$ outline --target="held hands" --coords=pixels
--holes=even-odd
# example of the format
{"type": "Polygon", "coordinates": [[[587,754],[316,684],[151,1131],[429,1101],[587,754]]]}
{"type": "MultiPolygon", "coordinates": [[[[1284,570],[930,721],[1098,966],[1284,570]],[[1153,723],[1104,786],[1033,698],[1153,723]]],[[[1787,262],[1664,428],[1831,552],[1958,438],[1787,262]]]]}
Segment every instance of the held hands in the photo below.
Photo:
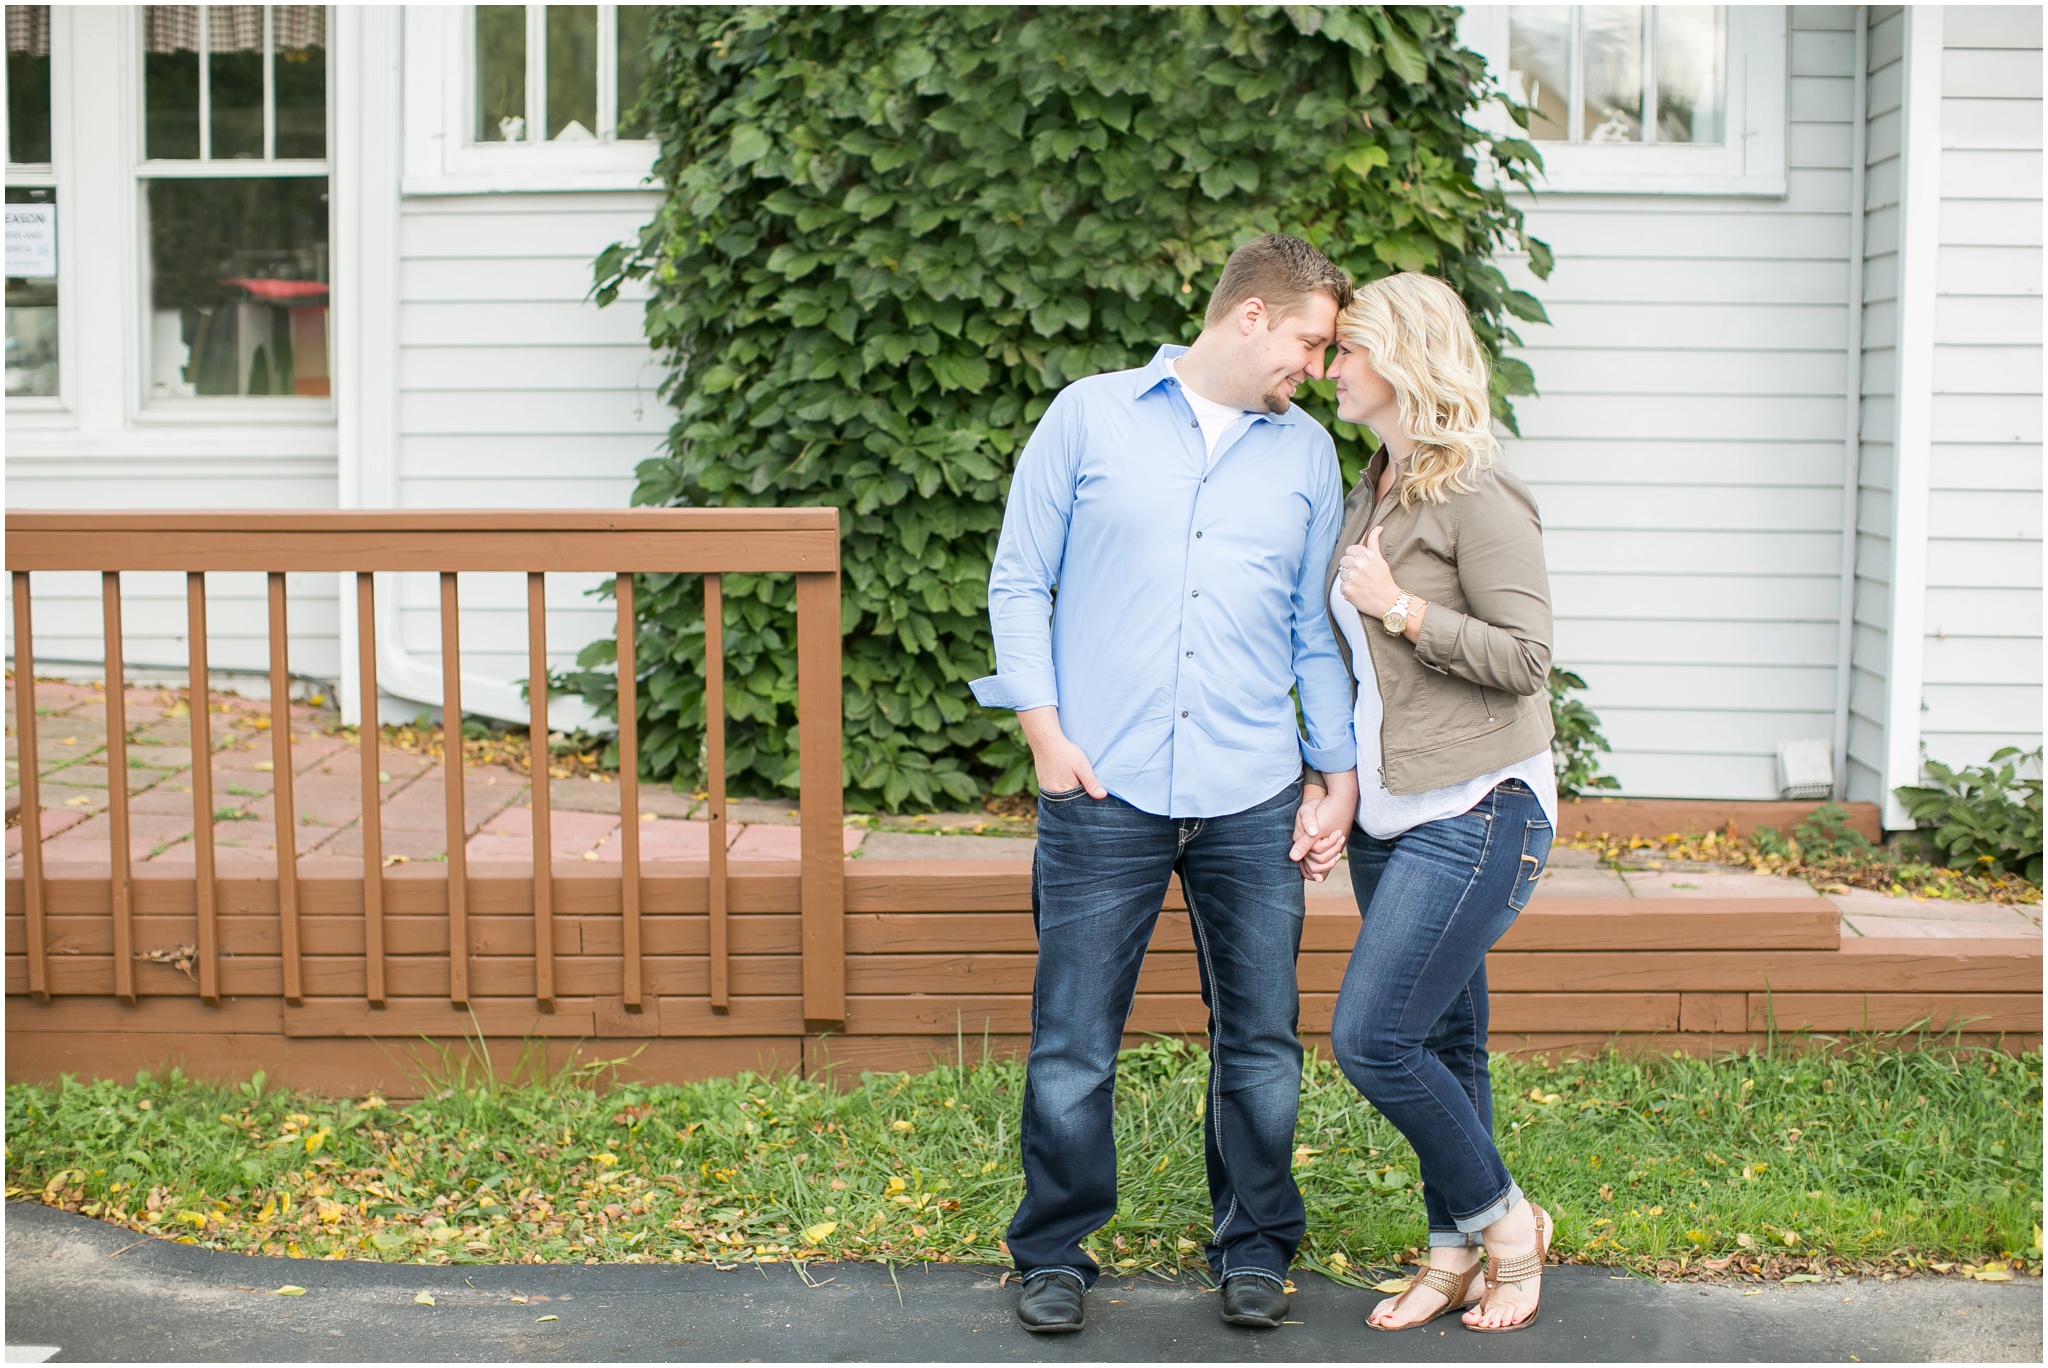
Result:
{"type": "Polygon", "coordinates": [[[1302,803],[1298,809],[1290,858],[1299,865],[1306,880],[1319,883],[1325,880],[1342,854],[1357,807],[1358,795],[1356,771],[1325,775],[1330,785],[1328,790],[1311,785],[1304,786],[1302,803]]]}
{"type": "Polygon", "coordinates": [[[1368,617],[1379,618],[1391,609],[1401,591],[1381,550],[1382,527],[1374,527],[1363,545],[1354,545],[1345,550],[1338,572],[1338,584],[1346,600],[1368,617]]]}

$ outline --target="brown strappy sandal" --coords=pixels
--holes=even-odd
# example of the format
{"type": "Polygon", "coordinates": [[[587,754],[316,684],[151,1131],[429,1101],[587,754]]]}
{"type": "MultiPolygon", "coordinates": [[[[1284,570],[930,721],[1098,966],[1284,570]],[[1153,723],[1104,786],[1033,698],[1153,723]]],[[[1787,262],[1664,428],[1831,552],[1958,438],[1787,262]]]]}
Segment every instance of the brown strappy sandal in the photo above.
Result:
{"type": "Polygon", "coordinates": [[[1369,1328],[1384,1332],[1397,1332],[1419,1328],[1451,1313],[1464,1310],[1478,1300],[1472,1294],[1472,1284],[1483,1266],[1476,1263],[1462,1274],[1425,1265],[1421,1274],[1394,1300],[1396,1307],[1411,1292],[1419,1288],[1430,1288],[1446,1298],[1446,1304],[1436,1313],[1412,1324],[1397,1326],[1380,1326],[1368,1316],[1366,1323],[1369,1328]]]}
{"type": "MultiPolygon", "coordinates": [[[[1484,1266],[1487,1291],[1480,1298],[1478,1304],[1483,1312],[1494,1288],[1503,1283],[1518,1283],[1541,1274],[1546,1262],[1551,1240],[1551,1222],[1545,1210],[1531,1202],[1538,1238],[1538,1249],[1531,1253],[1496,1261],[1490,1253],[1484,1266]]],[[[1541,1312],[1540,1291],[1538,1303],[1522,1318],[1512,1323],[1499,1326],[1477,1326],[1466,1323],[1466,1328],[1476,1333],[1507,1333],[1522,1330],[1535,1323],[1541,1312]]]]}

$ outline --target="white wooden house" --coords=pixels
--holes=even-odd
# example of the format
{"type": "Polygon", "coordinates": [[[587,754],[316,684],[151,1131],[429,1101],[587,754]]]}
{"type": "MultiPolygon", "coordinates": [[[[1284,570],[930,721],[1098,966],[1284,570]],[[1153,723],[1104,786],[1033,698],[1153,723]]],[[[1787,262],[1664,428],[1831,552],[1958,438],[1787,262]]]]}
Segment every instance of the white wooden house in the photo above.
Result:
{"type": "MultiPolygon", "coordinates": [[[[1522,400],[1508,459],[1536,488],[1545,512],[1558,613],[1557,660],[1587,676],[1626,793],[1646,796],[1775,798],[1781,742],[1829,738],[1847,797],[1873,801],[1917,776],[1920,751],[1953,764],[2040,740],[2042,656],[2042,11],[2036,7],[1514,7],[1468,9],[1464,37],[1537,112],[1549,177],[1523,207],[1558,259],[1548,282],[1504,262],[1547,306],[1554,325],[1522,329],[1542,395],[1522,400]]],[[[645,56],[633,7],[9,6],[7,507],[465,507],[621,505],[668,425],[633,301],[601,312],[587,301],[592,258],[650,218],[652,145],[616,127],[645,56]]],[[[465,701],[472,710],[522,719],[523,601],[517,583],[465,577],[465,701]]],[[[439,698],[435,587],[397,576],[378,598],[382,712],[409,717],[439,698]]],[[[90,673],[100,654],[97,586],[84,577],[38,576],[38,654],[48,668],[90,673]]],[[[294,581],[294,669],[347,682],[353,599],[328,576],[294,581]]],[[[267,645],[259,576],[213,576],[212,658],[224,668],[262,669],[267,645]]],[[[180,586],[130,575],[129,660],[173,674],[185,659],[180,586]]],[[[551,648],[564,664],[608,622],[584,577],[551,576],[551,648]]]]}

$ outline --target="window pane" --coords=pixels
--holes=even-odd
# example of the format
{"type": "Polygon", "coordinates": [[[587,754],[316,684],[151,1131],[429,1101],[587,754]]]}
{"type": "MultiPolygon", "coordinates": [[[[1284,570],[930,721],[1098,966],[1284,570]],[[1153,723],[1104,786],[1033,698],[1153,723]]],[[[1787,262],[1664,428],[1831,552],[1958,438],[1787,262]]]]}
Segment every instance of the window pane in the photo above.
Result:
{"type": "Polygon", "coordinates": [[[480,6],[476,7],[476,69],[478,120],[477,141],[525,141],[526,32],[524,6],[480,6]]]}
{"type": "Polygon", "coordinates": [[[254,5],[208,6],[211,157],[217,159],[261,159],[264,154],[263,138],[264,108],[262,7],[254,5]]]}
{"type": "Polygon", "coordinates": [[[547,138],[580,141],[594,138],[596,123],[596,6],[546,6],[547,40],[547,138]]]}
{"type": "Polygon", "coordinates": [[[651,57],[653,7],[644,5],[620,5],[617,17],[617,76],[619,125],[617,136],[621,138],[643,138],[648,136],[648,120],[645,116],[635,117],[632,110],[640,97],[651,57]]]}
{"type": "Polygon", "coordinates": [[[148,6],[144,8],[145,105],[146,109],[145,155],[150,158],[195,159],[199,154],[199,110],[198,6],[148,6]]]}
{"type": "Polygon", "coordinates": [[[41,164],[51,162],[49,6],[11,6],[6,6],[9,144],[7,158],[9,162],[41,164]]]}
{"type": "Polygon", "coordinates": [[[276,120],[276,157],[322,159],[327,155],[325,7],[288,5],[273,7],[276,120]]]}
{"type": "Polygon", "coordinates": [[[5,282],[5,338],[6,396],[11,397],[37,397],[58,395],[57,285],[54,247],[56,191],[45,188],[8,188],[6,192],[6,248],[9,273],[5,282]]]}
{"type": "Polygon", "coordinates": [[[1508,84],[1510,97],[1528,108],[1530,137],[1542,140],[1563,140],[1568,137],[1569,61],[1570,8],[1561,6],[1514,7],[1510,12],[1510,46],[1508,84]]]}
{"type": "Polygon", "coordinates": [[[151,269],[151,395],[158,397],[202,395],[328,395],[329,222],[326,178],[251,178],[147,181],[151,269]]]}
{"type": "Polygon", "coordinates": [[[1641,114],[1643,99],[1642,7],[1590,6],[1583,9],[1583,139],[1590,143],[1636,142],[1642,139],[1641,114]]]}
{"type": "Polygon", "coordinates": [[[1658,142],[1715,144],[1723,141],[1724,59],[1723,7],[1662,6],[1654,7],[1658,142]]]}

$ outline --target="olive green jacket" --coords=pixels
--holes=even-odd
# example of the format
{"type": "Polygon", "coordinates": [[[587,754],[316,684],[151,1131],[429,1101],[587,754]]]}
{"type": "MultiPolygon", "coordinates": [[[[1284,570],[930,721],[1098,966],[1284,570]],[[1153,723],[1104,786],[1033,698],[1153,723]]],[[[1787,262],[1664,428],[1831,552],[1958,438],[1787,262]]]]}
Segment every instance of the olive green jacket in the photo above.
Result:
{"type": "MultiPolygon", "coordinates": [[[[1500,464],[1468,478],[1472,491],[1449,490],[1445,504],[1416,501],[1404,508],[1396,491],[1376,504],[1373,493],[1387,462],[1382,450],[1347,497],[1341,530],[1324,579],[1326,603],[1345,549],[1363,541],[1374,526],[1382,527],[1381,546],[1397,585],[1428,603],[1416,643],[1387,633],[1376,619],[1362,619],[1383,704],[1380,780],[1391,794],[1410,794],[1465,781],[1535,755],[1547,748],[1554,733],[1546,688],[1551,652],[1552,619],[1539,513],[1528,489],[1500,464]]],[[[1333,615],[1332,628],[1347,666],[1352,664],[1347,637],[1333,615]]]]}

